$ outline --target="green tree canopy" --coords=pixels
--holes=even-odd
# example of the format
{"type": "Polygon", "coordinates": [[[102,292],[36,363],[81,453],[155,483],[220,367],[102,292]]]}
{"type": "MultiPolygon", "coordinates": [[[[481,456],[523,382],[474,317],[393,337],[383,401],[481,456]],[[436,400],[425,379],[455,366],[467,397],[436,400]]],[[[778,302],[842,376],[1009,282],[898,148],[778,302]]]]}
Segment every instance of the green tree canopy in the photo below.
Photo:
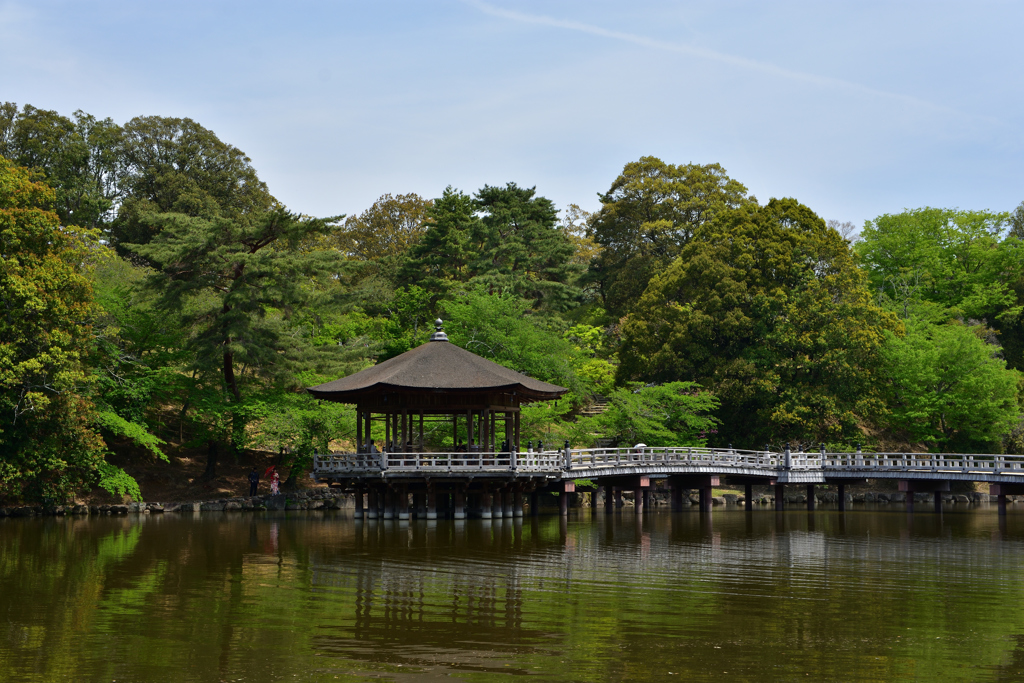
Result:
{"type": "Polygon", "coordinates": [[[26,104],[19,113],[15,103],[0,103],[0,156],[5,156],[16,164],[40,171],[55,191],[54,209],[63,225],[76,225],[88,228],[103,227],[109,222],[122,195],[121,128],[109,119],[100,120],[81,111],[76,111],[71,119],[54,111],[42,110],[26,104]]]}
{"type": "Polygon", "coordinates": [[[613,182],[607,193],[599,195],[603,207],[592,220],[594,238],[602,250],[592,264],[590,275],[598,284],[608,312],[617,317],[626,314],[640,298],[652,277],[663,270],[677,257],[696,229],[725,210],[757,203],[743,185],[729,177],[719,164],[670,165],[654,157],[643,157],[637,161],[626,164],[623,171],[613,182]]]}
{"type": "Polygon", "coordinates": [[[1007,369],[1005,361],[999,357],[999,348],[978,337],[979,330],[957,323],[935,325],[916,319],[908,323],[906,336],[901,337],[888,333],[883,355],[892,410],[891,425],[909,441],[927,444],[930,448],[954,452],[998,452],[1000,438],[1011,430],[1018,418],[1017,387],[1020,377],[1018,372],[1007,369]]]}
{"type": "Polygon", "coordinates": [[[889,300],[889,305],[906,317],[915,311],[939,320],[957,317],[981,319],[994,326],[999,316],[1015,317],[1021,310],[1011,286],[1024,272],[1024,252],[1017,241],[1004,241],[1009,214],[949,209],[923,208],[895,214],[886,214],[866,223],[856,248],[869,275],[872,287],[889,300]],[[919,303],[930,304],[931,313],[924,313],[919,303]]]}
{"type": "Polygon", "coordinates": [[[263,382],[294,383],[299,370],[334,374],[342,346],[313,344],[311,330],[290,324],[293,314],[313,300],[318,277],[337,272],[340,254],[332,251],[299,249],[311,237],[336,231],[340,218],[317,219],[302,217],[280,209],[250,219],[202,218],[173,213],[146,216],[146,222],[161,228],[151,243],[129,247],[159,268],[148,279],[148,284],[157,295],[157,306],[177,314],[190,332],[184,346],[192,358],[191,369],[200,375],[220,377],[222,393],[208,391],[204,393],[211,450],[207,476],[215,475],[216,442],[222,440],[225,429],[229,429],[237,449],[244,441],[245,422],[259,417],[263,407],[246,405],[245,385],[258,390],[263,382]]]}
{"type": "Polygon", "coordinates": [[[190,119],[148,116],[131,119],[123,128],[120,156],[123,167],[123,198],[111,230],[113,240],[119,245],[148,243],[166,223],[149,219],[165,212],[210,220],[219,219],[237,222],[248,217],[259,218],[272,208],[276,203],[252,166],[249,158],[240,150],[222,141],[212,132],[190,119]]]}
{"type": "Polygon", "coordinates": [[[721,399],[719,441],[760,448],[767,441],[808,439],[830,441],[854,435],[861,418],[884,407],[877,388],[878,351],[886,330],[897,329],[897,320],[874,304],[843,238],[806,207],[791,199],[773,200],[762,208],[752,204],[723,212],[697,230],[671,266],[653,280],[637,306],[624,322],[618,381],[697,381],[721,399]]]}
{"type": "Polygon", "coordinates": [[[510,292],[530,300],[535,308],[563,310],[572,304],[580,293],[574,282],[582,269],[574,259],[574,247],[567,235],[557,225],[557,212],[549,199],[536,196],[535,188],[520,188],[514,182],[502,187],[486,186],[473,198],[449,187],[428,211],[427,230],[410,252],[401,272],[403,283],[416,285],[436,294],[435,303],[458,284],[478,283],[494,291],[510,292]]]}
{"type": "Polygon", "coordinates": [[[426,228],[424,224],[432,202],[414,193],[394,196],[386,194],[379,198],[370,208],[358,215],[347,218],[343,229],[337,233],[338,248],[352,258],[367,261],[404,255],[419,240],[426,228]]]}
{"type": "Polygon", "coordinates": [[[0,157],[0,306],[4,312],[0,319],[0,498],[61,499],[96,481],[103,461],[103,442],[93,429],[95,414],[89,396],[88,374],[82,362],[93,337],[89,323],[93,313],[92,289],[85,265],[99,248],[96,232],[61,226],[58,216],[50,210],[56,198],[54,190],[33,178],[32,173],[0,157]]]}

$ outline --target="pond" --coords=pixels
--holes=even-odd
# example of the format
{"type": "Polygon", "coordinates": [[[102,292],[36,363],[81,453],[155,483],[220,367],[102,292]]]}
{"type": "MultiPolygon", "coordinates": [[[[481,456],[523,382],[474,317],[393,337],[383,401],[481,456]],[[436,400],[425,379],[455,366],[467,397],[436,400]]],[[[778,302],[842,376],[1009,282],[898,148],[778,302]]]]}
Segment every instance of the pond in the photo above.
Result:
{"type": "Polygon", "coordinates": [[[898,506],[851,510],[775,511],[714,508],[713,514],[653,512],[638,520],[629,509],[609,515],[584,509],[569,517],[454,521],[354,521],[350,511],[139,515],[0,520],[0,681],[492,681],[521,677],[539,681],[820,680],[864,681],[1020,680],[1024,675],[1024,510],[999,519],[993,506],[907,514],[898,506]]]}

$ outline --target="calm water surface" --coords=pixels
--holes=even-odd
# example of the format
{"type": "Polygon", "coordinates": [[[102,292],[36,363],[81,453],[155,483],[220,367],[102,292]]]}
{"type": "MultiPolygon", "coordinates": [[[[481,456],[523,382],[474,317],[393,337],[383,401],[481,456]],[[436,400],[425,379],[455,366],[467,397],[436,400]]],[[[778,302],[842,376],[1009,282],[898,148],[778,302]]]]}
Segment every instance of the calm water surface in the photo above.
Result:
{"type": "Polygon", "coordinates": [[[849,681],[1024,680],[1024,512],[1011,512],[1001,525],[993,509],[908,515],[895,507],[847,512],[715,510],[713,514],[655,512],[638,521],[630,511],[519,521],[355,522],[350,512],[246,513],[0,520],[0,681],[491,681],[520,677],[538,681],[823,680],[849,681]]]}

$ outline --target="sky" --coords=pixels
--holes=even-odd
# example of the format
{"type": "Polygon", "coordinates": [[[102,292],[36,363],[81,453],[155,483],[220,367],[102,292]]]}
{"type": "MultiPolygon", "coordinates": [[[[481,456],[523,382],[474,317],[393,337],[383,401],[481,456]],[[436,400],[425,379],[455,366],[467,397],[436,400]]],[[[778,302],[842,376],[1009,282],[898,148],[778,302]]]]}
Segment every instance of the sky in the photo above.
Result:
{"type": "Polygon", "coordinates": [[[122,123],[137,115],[190,117],[246,153],[272,193],[292,210],[318,216],[360,213],[386,192],[438,197],[448,184],[467,192],[510,182],[533,188],[563,208],[572,202],[592,211],[626,163],[650,155],[672,164],[719,163],[763,203],[772,197],[795,197],[825,218],[862,224],[876,216],[924,206],[1010,211],[1024,200],[1024,50],[1019,46],[1024,3],[873,0],[652,2],[448,0],[352,2],[185,2],[0,0],[0,99],[70,114],[77,109],[122,123]]]}

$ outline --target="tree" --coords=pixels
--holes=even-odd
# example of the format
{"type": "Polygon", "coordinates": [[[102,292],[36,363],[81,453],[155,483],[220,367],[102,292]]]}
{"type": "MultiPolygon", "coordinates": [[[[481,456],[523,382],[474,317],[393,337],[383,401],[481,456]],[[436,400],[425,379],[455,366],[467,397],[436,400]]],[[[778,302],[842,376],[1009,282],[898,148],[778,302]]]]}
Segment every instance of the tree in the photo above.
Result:
{"type": "Polygon", "coordinates": [[[574,247],[563,231],[556,229],[557,213],[552,201],[536,195],[536,188],[520,188],[514,183],[507,183],[505,187],[484,186],[476,195],[475,208],[483,217],[474,224],[470,236],[470,248],[474,255],[470,263],[473,279],[495,290],[509,291],[531,300],[535,308],[543,306],[555,310],[563,310],[577,299],[578,291],[571,283],[582,269],[573,262],[574,247]]]}
{"type": "Polygon", "coordinates": [[[880,216],[866,223],[857,250],[869,275],[872,287],[886,298],[891,306],[905,316],[918,303],[931,304],[933,315],[940,319],[961,318],[985,319],[992,326],[1002,317],[1016,317],[1021,311],[1011,286],[1024,272],[1024,254],[1017,241],[1003,240],[1008,215],[1004,213],[924,208],[880,216]]]}
{"type": "Polygon", "coordinates": [[[520,188],[513,182],[503,187],[484,186],[473,199],[449,186],[428,212],[427,229],[420,241],[411,251],[401,271],[401,281],[406,284],[414,284],[437,294],[436,302],[457,285],[472,282],[481,284],[493,292],[506,291],[531,300],[535,308],[545,307],[554,310],[563,310],[574,302],[580,292],[573,283],[581,269],[573,260],[573,246],[565,234],[556,227],[557,212],[549,199],[536,196],[535,188],[520,188]]]}
{"type": "Polygon", "coordinates": [[[959,323],[936,325],[914,319],[908,323],[906,336],[902,337],[889,333],[882,353],[889,382],[888,389],[892,411],[891,424],[908,439],[941,450],[956,452],[990,452],[998,447],[1000,438],[1014,427],[1018,419],[1017,388],[1021,374],[1006,367],[1006,362],[999,357],[999,348],[978,337],[978,330],[959,323]]]}
{"type": "Polygon", "coordinates": [[[441,197],[435,200],[427,211],[426,230],[418,243],[413,246],[400,272],[400,279],[407,284],[414,284],[434,293],[432,304],[436,304],[454,285],[468,281],[470,275],[469,262],[472,257],[469,242],[471,232],[478,220],[475,215],[475,208],[472,198],[448,186],[441,197]]]}
{"type": "Polygon", "coordinates": [[[54,209],[63,225],[76,225],[89,228],[104,227],[112,217],[123,190],[121,186],[121,128],[108,118],[101,120],[77,110],[71,119],[49,110],[41,110],[26,104],[19,113],[15,103],[5,103],[0,106],[0,156],[5,156],[17,164],[38,170],[55,191],[54,209]]]}
{"type": "Polygon", "coordinates": [[[590,277],[598,283],[607,311],[616,317],[626,314],[640,298],[652,277],[670,264],[699,227],[726,209],[757,204],[743,185],[728,177],[721,165],[670,165],[654,157],[643,157],[638,161],[627,164],[606,193],[599,196],[603,206],[592,221],[594,238],[602,249],[591,268],[590,277]]]}
{"type": "Polygon", "coordinates": [[[415,194],[396,195],[386,194],[381,197],[368,209],[357,216],[350,217],[345,221],[343,230],[338,233],[338,248],[353,258],[367,261],[399,256],[405,253],[419,240],[426,228],[424,224],[432,203],[415,194]]]}
{"type": "Polygon", "coordinates": [[[175,312],[192,333],[184,346],[193,357],[192,368],[198,373],[216,373],[222,379],[220,399],[207,391],[205,396],[209,453],[206,477],[215,477],[218,446],[228,428],[237,449],[245,442],[244,428],[248,420],[258,417],[261,412],[246,405],[242,386],[248,381],[293,381],[297,359],[309,370],[329,364],[337,357],[337,347],[310,345],[308,337],[288,324],[293,312],[311,300],[316,278],[337,271],[340,255],[331,251],[308,251],[297,248],[312,236],[328,234],[337,229],[341,217],[322,219],[306,218],[278,209],[255,218],[239,219],[219,218],[208,219],[173,213],[145,216],[145,223],[159,227],[156,237],[146,245],[129,245],[130,249],[158,267],[147,283],[158,295],[158,307],[175,312]]]}
{"type": "Polygon", "coordinates": [[[718,424],[717,419],[706,414],[718,408],[718,399],[692,382],[673,382],[661,385],[645,386],[640,383],[632,383],[609,393],[607,410],[599,415],[579,420],[580,433],[599,434],[621,445],[645,444],[649,446],[697,446],[706,444],[707,436],[718,424]]]}
{"type": "Polygon", "coordinates": [[[165,224],[149,218],[164,213],[173,213],[209,220],[221,219],[234,222],[264,216],[276,203],[252,166],[249,158],[240,150],[223,142],[212,132],[189,118],[135,117],[124,125],[120,153],[123,170],[124,198],[111,228],[112,238],[124,254],[139,254],[123,245],[148,243],[165,224]]]}
{"type": "Polygon", "coordinates": [[[653,279],[637,306],[624,322],[618,381],[697,381],[721,399],[719,441],[760,447],[767,441],[808,439],[827,442],[855,435],[859,422],[882,406],[877,385],[878,353],[885,330],[898,329],[898,320],[874,304],[843,238],[806,207],[791,199],[771,200],[764,208],[751,205],[724,211],[697,230],[667,271],[653,279]]]}
{"type": "Polygon", "coordinates": [[[103,462],[103,442],[93,428],[95,413],[89,394],[89,380],[83,362],[93,335],[89,323],[93,310],[92,292],[86,265],[99,248],[97,233],[62,225],[57,215],[51,210],[57,194],[27,171],[0,157],[0,310],[0,469],[0,497],[63,499],[98,479],[103,462]]]}

